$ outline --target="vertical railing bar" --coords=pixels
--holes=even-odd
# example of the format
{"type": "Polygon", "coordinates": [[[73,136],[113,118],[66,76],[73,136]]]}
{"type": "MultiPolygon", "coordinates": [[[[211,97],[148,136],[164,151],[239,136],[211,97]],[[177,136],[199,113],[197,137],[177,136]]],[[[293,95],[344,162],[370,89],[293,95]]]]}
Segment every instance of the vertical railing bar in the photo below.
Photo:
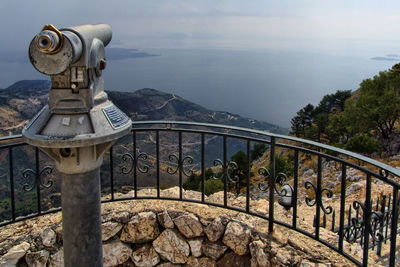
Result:
{"type": "Polygon", "coordinates": [[[114,180],[113,163],[113,146],[111,146],[109,152],[109,164],[110,172],[111,194],[111,200],[114,200],[114,180]]]}
{"type": "Polygon", "coordinates": [[[356,212],[356,220],[359,221],[359,209],[357,209],[356,212]]]}
{"type": "Polygon", "coordinates": [[[247,139],[247,164],[248,168],[246,180],[246,212],[249,212],[250,210],[250,170],[251,166],[250,149],[250,141],[251,140],[247,139]]]}
{"type": "Polygon", "coordinates": [[[183,169],[182,154],[182,133],[180,130],[178,133],[179,151],[179,160],[178,164],[179,174],[179,197],[181,201],[183,197],[182,186],[182,173],[183,169]]]}
{"type": "MultiPolygon", "coordinates": [[[[356,232],[361,231],[361,236],[360,243],[361,247],[363,243],[363,229],[366,227],[362,227],[361,229],[357,231],[356,229],[356,232]]],[[[356,213],[355,215],[356,221],[357,221],[361,220],[359,218],[359,209],[356,209],[356,213]]],[[[357,237],[357,234],[356,235],[357,237]]]]}
{"type": "Polygon", "coordinates": [[[366,227],[362,227],[360,230],[361,234],[360,243],[361,247],[363,247],[364,241],[364,236],[365,230],[364,232],[365,228],[366,227]]]}
{"type": "Polygon", "coordinates": [[[396,256],[396,241],[397,235],[398,215],[398,204],[397,206],[398,198],[398,188],[394,187],[393,188],[393,199],[392,203],[393,203],[392,211],[392,215],[390,241],[390,257],[389,266],[395,266],[396,256]]]}
{"type": "Polygon", "coordinates": [[[298,152],[297,148],[294,152],[294,180],[293,184],[294,188],[293,193],[293,197],[292,201],[294,202],[293,209],[292,225],[296,230],[297,224],[297,204],[298,186],[298,152]]]}
{"type": "Polygon", "coordinates": [[[375,211],[378,211],[379,207],[379,196],[376,201],[376,204],[375,211]]]}
{"type": "Polygon", "coordinates": [[[319,240],[320,230],[320,210],[321,210],[320,206],[322,195],[321,197],[322,177],[322,159],[320,155],[318,155],[317,175],[317,182],[316,201],[316,223],[315,228],[316,226],[315,232],[315,236],[316,240],[319,240]]]}
{"type": "Polygon", "coordinates": [[[41,212],[41,200],[40,183],[40,174],[39,157],[39,150],[36,146],[35,149],[35,156],[36,174],[36,183],[37,199],[37,203],[38,213],[40,216],[41,212]]]}
{"type": "Polygon", "coordinates": [[[364,227],[363,240],[364,244],[363,251],[363,266],[367,266],[368,264],[368,256],[369,244],[370,226],[371,206],[371,178],[370,174],[367,174],[366,187],[365,211],[363,215],[364,223],[364,227]]]}
{"type": "Polygon", "coordinates": [[[9,163],[9,171],[11,196],[11,207],[12,217],[12,221],[15,221],[16,216],[15,205],[15,194],[14,179],[13,160],[13,156],[12,147],[9,147],[8,149],[9,163]]]}
{"type": "Polygon", "coordinates": [[[271,175],[269,182],[269,223],[268,230],[270,233],[273,232],[274,216],[274,193],[275,173],[275,141],[276,143],[275,137],[271,137],[270,152],[270,177],[271,175]]]}
{"type": "MultiPolygon", "coordinates": [[[[345,211],[345,207],[346,187],[346,166],[343,162],[342,165],[341,182],[341,186],[340,205],[339,226],[339,252],[343,252],[344,231],[345,211]]],[[[349,213],[349,218],[351,215],[349,211],[349,213]]]]}
{"type": "Polygon", "coordinates": [[[331,231],[334,232],[335,228],[335,221],[336,217],[335,219],[336,216],[335,211],[334,209],[332,216],[331,231]]]}
{"type": "Polygon", "coordinates": [[[323,217],[323,228],[326,228],[327,222],[326,214],[324,212],[323,217]]]}
{"type": "MultiPolygon", "coordinates": [[[[386,204],[386,195],[383,195],[381,201],[381,212],[383,217],[381,223],[380,221],[380,226],[379,231],[383,238],[384,236],[384,231],[386,215],[387,212],[385,208],[386,204]]],[[[378,247],[377,252],[378,256],[381,256],[382,244],[383,243],[382,241],[378,243],[378,247]]]]}
{"type": "MultiPolygon", "coordinates": [[[[374,237],[376,235],[376,231],[378,231],[378,224],[376,223],[374,223],[374,228],[372,233],[374,237]]],[[[376,247],[378,242],[378,244],[381,243],[374,240],[376,239],[373,239],[373,243],[372,248],[375,249],[375,245],[376,247]]],[[[373,202],[371,199],[371,215],[372,217],[373,207],[373,202]]]]}
{"type": "Polygon", "coordinates": [[[385,232],[385,244],[387,243],[388,231],[389,217],[389,213],[391,210],[390,206],[391,204],[392,199],[391,194],[389,194],[388,205],[387,217],[386,221],[387,225],[385,232]]]}
{"type": "Polygon", "coordinates": [[[156,130],[156,170],[156,178],[157,194],[158,199],[160,196],[160,159],[159,142],[159,132],[160,131],[156,130]]]}
{"type": "MultiPolygon", "coordinates": [[[[376,231],[376,224],[374,224],[373,230],[371,226],[371,230],[370,228],[371,231],[371,234],[374,235],[375,235],[376,231]]],[[[371,198],[371,203],[370,207],[371,206],[370,210],[371,212],[371,217],[372,215],[373,209],[373,205],[374,205],[373,201],[371,198]]],[[[374,249],[376,245],[376,243],[375,239],[372,239],[372,249],[374,249]]]]}
{"type": "Polygon", "coordinates": [[[349,210],[348,221],[348,225],[347,229],[348,229],[347,241],[349,241],[350,237],[351,229],[351,222],[352,206],[353,205],[349,204],[349,210]]]}
{"type": "Polygon", "coordinates": [[[227,204],[227,175],[228,170],[227,157],[227,139],[225,134],[223,137],[223,167],[224,191],[224,205],[226,208],[227,204]]]}
{"type": "Polygon", "coordinates": [[[352,206],[353,205],[349,204],[349,210],[348,225],[352,224],[351,223],[351,220],[352,206]]]}
{"type": "Polygon", "coordinates": [[[203,133],[201,133],[201,175],[202,179],[201,192],[201,201],[204,202],[205,200],[205,134],[203,133]]]}
{"type": "Polygon", "coordinates": [[[137,198],[137,191],[138,193],[137,186],[137,171],[138,161],[136,153],[137,146],[136,143],[136,131],[133,131],[133,161],[134,167],[133,165],[134,171],[134,197],[137,198]]]}

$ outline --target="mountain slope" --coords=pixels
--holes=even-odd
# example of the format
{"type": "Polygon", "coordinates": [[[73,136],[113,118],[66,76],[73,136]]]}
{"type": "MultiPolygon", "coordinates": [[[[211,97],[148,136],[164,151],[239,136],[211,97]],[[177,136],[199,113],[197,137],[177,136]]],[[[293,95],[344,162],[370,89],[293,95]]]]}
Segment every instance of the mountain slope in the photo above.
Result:
{"type": "MultiPolygon", "coordinates": [[[[146,88],[131,92],[107,91],[110,100],[131,117],[134,121],[145,120],[163,120],[190,121],[238,126],[280,133],[287,133],[287,130],[278,126],[264,122],[241,117],[242,116],[221,111],[213,111],[186,100],[176,95],[163,92],[153,89],[146,88]]],[[[26,121],[33,117],[48,100],[48,92],[51,85],[50,81],[40,80],[23,80],[15,83],[7,88],[0,91],[0,134],[4,135],[20,133],[22,127],[26,121]]]]}
{"type": "Polygon", "coordinates": [[[267,130],[273,132],[285,133],[285,129],[275,125],[242,117],[236,114],[220,111],[213,111],[186,100],[174,94],[169,94],[153,89],[146,88],[131,92],[108,91],[109,98],[124,111],[128,114],[135,120],[163,120],[190,121],[238,126],[256,129],[267,130]]]}

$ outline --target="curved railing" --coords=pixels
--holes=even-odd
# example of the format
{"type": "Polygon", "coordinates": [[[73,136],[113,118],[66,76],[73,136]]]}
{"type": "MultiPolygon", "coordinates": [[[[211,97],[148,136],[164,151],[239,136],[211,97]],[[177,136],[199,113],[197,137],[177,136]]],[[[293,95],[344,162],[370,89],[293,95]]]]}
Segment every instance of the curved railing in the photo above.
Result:
{"type": "MultiPolygon", "coordinates": [[[[119,140],[105,156],[101,172],[103,202],[136,199],[167,199],[201,203],[243,212],[268,220],[268,231],[272,232],[275,224],[290,228],[314,239],[343,255],[357,265],[367,266],[369,257],[382,256],[381,261],[395,267],[398,226],[399,184],[400,170],[364,156],[341,149],[311,141],[267,132],[236,127],[201,123],[166,121],[143,121],[133,123],[132,133],[119,140]],[[354,245],[362,247],[362,256],[353,255],[354,245]],[[176,191],[168,189],[176,186],[176,191]],[[220,187],[220,192],[213,193],[220,187]]],[[[0,218],[3,225],[60,210],[60,182],[52,162],[46,155],[36,148],[29,146],[18,136],[0,138],[0,184],[2,188],[0,196],[0,218]]]]}

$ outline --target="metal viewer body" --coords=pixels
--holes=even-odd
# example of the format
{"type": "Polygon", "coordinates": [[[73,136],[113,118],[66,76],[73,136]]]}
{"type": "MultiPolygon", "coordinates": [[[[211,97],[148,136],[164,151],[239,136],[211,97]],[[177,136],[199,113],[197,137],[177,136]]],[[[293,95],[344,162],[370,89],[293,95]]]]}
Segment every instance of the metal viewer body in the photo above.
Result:
{"type": "Polygon", "coordinates": [[[45,25],[41,32],[34,37],[29,46],[29,57],[32,64],[38,71],[51,77],[52,85],[49,95],[49,102],[24,128],[22,133],[27,143],[38,147],[56,161],[57,168],[62,175],[62,204],[65,266],[102,266],[101,222],[100,217],[100,179],[99,168],[103,161],[103,155],[118,139],[131,131],[131,120],[110,101],[104,90],[104,84],[102,73],[106,66],[105,47],[111,40],[112,35],[111,26],[104,24],[97,25],[82,25],[59,30],[51,25],[45,25]]]}

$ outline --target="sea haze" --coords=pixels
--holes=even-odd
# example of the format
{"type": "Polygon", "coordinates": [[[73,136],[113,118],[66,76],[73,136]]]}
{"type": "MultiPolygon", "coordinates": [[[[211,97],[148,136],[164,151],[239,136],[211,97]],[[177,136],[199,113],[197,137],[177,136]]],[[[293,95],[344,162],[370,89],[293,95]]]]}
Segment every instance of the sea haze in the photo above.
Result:
{"type": "MultiPolygon", "coordinates": [[[[356,90],[360,82],[364,79],[372,77],[382,71],[390,68],[397,61],[373,60],[369,57],[340,56],[312,53],[273,51],[202,50],[196,49],[151,49],[141,50],[127,49],[130,55],[123,59],[124,51],[116,50],[109,53],[107,68],[104,72],[105,84],[107,90],[132,91],[143,88],[153,88],[180,96],[211,109],[225,111],[287,127],[290,127],[290,120],[300,108],[309,103],[317,104],[323,95],[340,90],[356,90]]],[[[0,88],[5,88],[16,81],[24,79],[46,79],[46,76],[39,74],[19,53],[15,53],[15,61],[11,55],[5,56],[0,54],[0,88]]]]}

